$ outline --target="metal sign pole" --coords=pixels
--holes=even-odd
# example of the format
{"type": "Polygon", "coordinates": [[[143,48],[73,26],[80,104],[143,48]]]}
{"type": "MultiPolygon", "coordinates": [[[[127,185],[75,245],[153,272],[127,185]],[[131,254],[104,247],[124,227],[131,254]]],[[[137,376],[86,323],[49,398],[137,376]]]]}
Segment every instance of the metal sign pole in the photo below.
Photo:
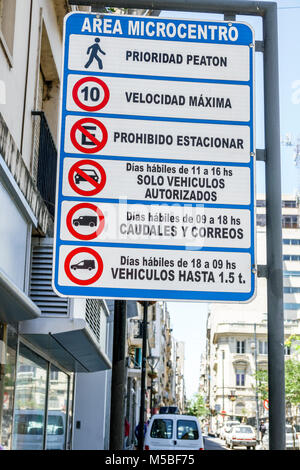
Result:
{"type": "Polygon", "coordinates": [[[284,328],[283,305],[283,280],[282,247],[281,195],[280,137],[278,49],[277,10],[277,5],[273,4],[266,12],[264,19],[264,85],[265,107],[265,134],[266,156],[266,203],[267,225],[267,250],[268,280],[268,367],[269,375],[269,434],[270,450],[285,450],[285,382],[284,359],[284,328]]]}
{"type": "Polygon", "coordinates": [[[126,311],[126,301],[120,300],[115,300],[114,311],[114,325],[113,348],[113,363],[112,372],[111,395],[110,435],[110,450],[123,450],[124,432],[124,400],[125,380],[126,376],[125,369],[125,354],[126,332],[126,322],[127,318],[126,311]]]}
{"type": "MultiPolygon", "coordinates": [[[[269,433],[270,443],[270,449],[285,450],[285,389],[284,366],[284,333],[283,300],[282,238],[281,215],[281,179],[280,156],[280,131],[278,65],[277,2],[272,2],[247,0],[243,1],[233,0],[173,0],[114,0],[112,6],[123,8],[142,8],[160,10],[183,11],[206,13],[232,14],[261,16],[263,20],[264,36],[264,81],[265,111],[266,173],[267,238],[268,322],[269,411],[270,421],[269,433]]],[[[103,6],[103,0],[69,0],[69,4],[96,6],[103,6]]]]}
{"type": "Polygon", "coordinates": [[[144,301],[143,304],[144,308],[143,315],[143,326],[142,330],[143,334],[142,345],[142,360],[141,383],[141,388],[140,407],[140,411],[138,439],[138,450],[143,450],[144,444],[144,436],[145,414],[145,402],[146,382],[146,378],[147,344],[147,333],[148,311],[148,301],[144,301]]]}

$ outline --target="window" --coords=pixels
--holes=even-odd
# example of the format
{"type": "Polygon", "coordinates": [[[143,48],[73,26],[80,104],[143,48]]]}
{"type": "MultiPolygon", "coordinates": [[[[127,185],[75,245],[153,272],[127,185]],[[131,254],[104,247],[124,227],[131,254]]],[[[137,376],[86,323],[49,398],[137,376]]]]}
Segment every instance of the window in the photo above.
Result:
{"type": "Polygon", "coordinates": [[[256,206],[259,207],[265,207],[266,205],[266,201],[264,200],[257,200],[256,202],[256,206]]]}
{"type": "Polygon", "coordinates": [[[15,407],[12,448],[15,450],[43,450],[43,438],[45,414],[46,396],[47,362],[22,344],[20,344],[20,349],[19,362],[17,370],[15,407]]]}
{"type": "Polygon", "coordinates": [[[293,215],[289,215],[291,216],[283,216],[282,219],[282,227],[287,228],[297,228],[299,224],[298,223],[298,217],[293,215]]]}
{"type": "Polygon", "coordinates": [[[240,354],[244,354],[245,352],[245,341],[239,341],[239,339],[236,343],[236,353],[240,354]]]}
{"type": "Polygon", "coordinates": [[[243,369],[237,369],[236,372],[236,386],[245,386],[245,370],[243,369]]]}
{"type": "Polygon", "coordinates": [[[300,255],[283,255],[283,261],[300,261],[300,255]]]}
{"type": "Polygon", "coordinates": [[[282,207],[287,207],[296,208],[296,201],[294,200],[283,200],[282,203],[282,207]]]}
{"type": "Polygon", "coordinates": [[[5,449],[10,449],[11,447],[13,417],[14,392],[16,367],[17,336],[16,332],[8,326],[6,357],[4,368],[4,381],[2,417],[2,421],[0,427],[0,442],[5,449]]]}
{"type": "Polygon", "coordinates": [[[300,239],[283,239],[283,244],[288,245],[300,245],[300,239]]]}
{"type": "Polygon", "coordinates": [[[53,450],[62,450],[65,448],[66,432],[66,411],[68,407],[68,389],[69,379],[67,375],[51,364],[49,385],[48,400],[47,432],[46,443],[46,448],[53,450]]]}
{"type": "Polygon", "coordinates": [[[284,349],[284,354],[286,355],[290,355],[291,354],[291,350],[290,346],[285,346],[284,349]]]}
{"type": "Polygon", "coordinates": [[[8,59],[10,60],[13,54],[14,35],[15,25],[16,0],[0,0],[0,42],[8,59]]]}
{"type": "Polygon", "coordinates": [[[289,310],[300,310],[300,304],[298,303],[284,303],[284,309],[289,310]]]}
{"type": "Polygon", "coordinates": [[[64,450],[66,446],[69,450],[72,430],[72,396],[73,390],[72,375],[65,373],[28,348],[20,342],[19,354],[17,362],[17,370],[15,391],[14,422],[11,448],[15,450],[43,450],[44,448],[54,450],[64,450]]]}
{"type": "Polygon", "coordinates": [[[257,214],[256,217],[256,221],[258,226],[266,226],[266,215],[264,214],[257,214]]]}
{"type": "Polygon", "coordinates": [[[300,293],[300,287],[284,287],[283,290],[284,293],[300,293]]]}
{"type": "Polygon", "coordinates": [[[259,339],[258,343],[259,349],[259,354],[268,354],[268,345],[267,341],[260,341],[259,339]]]}
{"type": "Polygon", "coordinates": [[[182,420],[178,420],[177,423],[177,439],[191,440],[195,440],[199,439],[199,435],[197,423],[194,421],[182,420]]]}
{"type": "Polygon", "coordinates": [[[173,420],[167,419],[155,419],[153,422],[150,435],[153,438],[170,439],[172,438],[173,430],[173,420]]]}

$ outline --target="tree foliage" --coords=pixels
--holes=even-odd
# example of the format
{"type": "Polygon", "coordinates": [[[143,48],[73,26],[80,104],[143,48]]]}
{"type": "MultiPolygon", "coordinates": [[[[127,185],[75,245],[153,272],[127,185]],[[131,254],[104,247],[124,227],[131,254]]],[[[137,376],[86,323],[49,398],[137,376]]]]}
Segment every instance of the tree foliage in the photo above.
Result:
{"type": "MultiPolygon", "coordinates": [[[[300,402],[300,362],[296,359],[287,359],[285,362],[285,385],[286,403],[292,405],[298,405],[300,402]]],[[[259,370],[256,375],[257,383],[258,394],[262,400],[268,399],[268,372],[264,370],[259,370]]]]}
{"type": "Polygon", "coordinates": [[[209,412],[205,405],[203,397],[199,394],[195,394],[192,399],[188,402],[186,414],[198,417],[202,417],[207,415],[209,412]]]}

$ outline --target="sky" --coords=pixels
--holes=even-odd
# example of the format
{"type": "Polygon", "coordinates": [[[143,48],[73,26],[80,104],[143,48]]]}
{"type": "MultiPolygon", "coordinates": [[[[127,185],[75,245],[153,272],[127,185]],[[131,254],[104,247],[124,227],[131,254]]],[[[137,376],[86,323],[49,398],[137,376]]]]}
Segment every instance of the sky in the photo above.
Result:
{"type": "MultiPolygon", "coordinates": [[[[300,8],[300,0],[278,0],[279,65],[280,109],[280,133],[283,141],[289,134],[293,145],[289,146],[281,145],[282,187],[282,194],[295,194],[297,188],[300,168],[297,172],[294,162],[294,155],[295,145],[300,137],[300,8]]],[[[205,351],[207,310],[209,304],[201,303],[168,302],[167,306],[170,313],[174,339],[185,342],[185,378],[186,394],[188,399],[192,398],[193,394],[197,392],[199,384],[200,357],[205,351]]],[[[263,109],[262,54],[256,53],[256,148],[264,148],[263,109]]],[[[181,12],[175,12],[163,11],[160,16],[166,17],[208,19],[223,19],[220,15],[200,14],[181,12]]],[[[260,18],[237,16],[237,21],[243,21],[249,23],[254,28],[256,40],[262,40],[262,23],[260,18]]],[[[256,190],[258,194],[265,193],[264,176],[264,163],[257,162],[256,169],[256,190]]]]}

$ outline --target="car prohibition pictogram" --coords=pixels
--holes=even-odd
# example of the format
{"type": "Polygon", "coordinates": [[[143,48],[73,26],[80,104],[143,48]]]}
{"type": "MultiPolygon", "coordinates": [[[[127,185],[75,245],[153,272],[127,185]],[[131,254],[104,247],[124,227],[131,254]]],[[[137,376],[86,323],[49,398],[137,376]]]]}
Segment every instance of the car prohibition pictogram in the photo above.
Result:
{"type": "Polygon", "coordinates": [[[98,152],[106,145],[108,137],[107,129],[100,120],[90,117],[86,117],[88,118],[83,118],[75,122],[71,129],[70,134],[70,138],[73,145],[78,151],[82,153],[86,153],[90,154],[98,152]],[[102,137],[101,139],[97,138],[92,132],[96,132],[100,130],[102,137]],[[81,142],[77,142],[80,135],[81,137],[81,142]]]}
{"type": "Polygon", "coordinates": [[[68,180],[71,187],[77,194],[84,196],[92,196],[97,194],[101,192],[104,187],[106,183],[106,175],[105,171],[101,165],[96,161],[87,159],[83,159],[78,161],[70,168],[68,176],[68,180]],[[81,183],[85,183],[85,187],[80,187],[81,183]]]}
{"type": "Polygon", "coordinates": [[[74,101],[77,106],[86,111],[95,112],[105,107],[109,100],[110,95],[108,87],[104,81],[96,77],[84,77],[77,81],[74,86],[72,92],[72,96],[74,101]],[[84,101],[90,100],[93,102],[97,102],[97,104],[92,105],[88,105],[82,101],[82,97],[84,101]],[[80,97],[79,96],[80,91],[84,95],[80,97]],[[83,89],[81,88],[84,84],[85,86],[83,89]]]}
{"type": "Polygon", "coordinates": [[[66,224],[69,231],[75,238],[82,240],[92,240],[98,237],[102,232],[104,228],[105,223],[105,219],[103,214],[99,207],[91,203],[86,202],[80,203],[72,207],[68,213],[66,219],[66,224]],[[96,227],[96,230],[94,230],[90,233],[86,234],[81,233],[73,227],[73,225],[76,227],[83,226],[87,226],[91,229],[96,227]],[[75,213],[82,210],[80,209],[87,209],[94,212],[94,215],[80,215],[77,219],[73,217],[75,213]]]}
{"type": "Polygon", "coordinates": [[[103,262],[101,257],[96,251],[91,248],[87,247],[78,247],[70,252],[66,257],[64,264],[65,273],[70,280],[75,284],[84,286],[93,284],[100,278],[103,272],[103,262]],[[71,273],[77,271],[83,273],[84,273],[84,277],[78,277],[71,273]],[[71,263],[75,256],[77,257],[76,262],[71,263]],[[77,255],[81,255],[80,256],[79,262],[77,255]],[[90,273],[93,275],[90,278],[90,273]],[[95,269],[96,273],[94,274],[95,269]]]}

